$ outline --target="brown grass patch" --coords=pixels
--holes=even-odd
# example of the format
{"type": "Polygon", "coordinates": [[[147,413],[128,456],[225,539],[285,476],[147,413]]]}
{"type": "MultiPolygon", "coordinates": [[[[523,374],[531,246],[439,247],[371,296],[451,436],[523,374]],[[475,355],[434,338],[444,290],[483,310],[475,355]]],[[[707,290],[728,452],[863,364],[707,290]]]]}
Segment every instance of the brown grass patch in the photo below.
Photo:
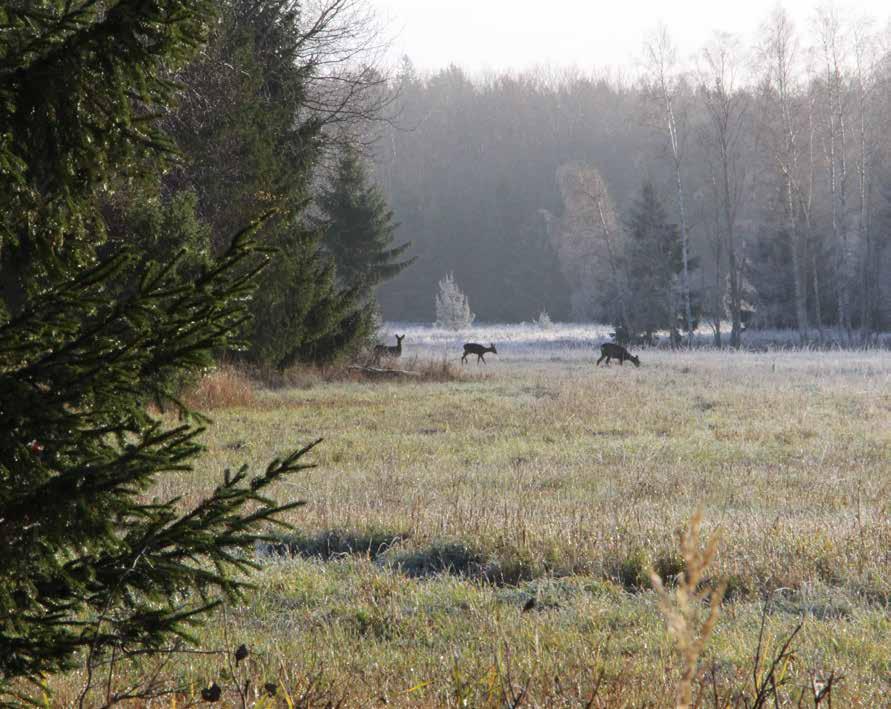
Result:
{"type": "Polygon", "coordinates": [[[183,395],[183,401],[191,408],[201,411],[224,408],[247,407],[253,406],[255,402],[255,385],[253,380],[242,368],[229,364],[223,364],[203,377],[200,381],[186,390],[183,395]]]}
{"type": "Polygon", "coordinates": [[[282,372],[259,372],[255,375],[264,385],[274,389],[285,388],[300,388],[307,389],[321,384],[340,382],[363,383],[400,383],[404,384],[421,383],[439,383],[478,380],[485,378],[485,373],[472,371],[444,358],[440,359],[428,359],[415,356],[393,360],[386,360],[377,365],[363,361],[340,365],[322,366],[303,364],[294,366],[282,372]]]}

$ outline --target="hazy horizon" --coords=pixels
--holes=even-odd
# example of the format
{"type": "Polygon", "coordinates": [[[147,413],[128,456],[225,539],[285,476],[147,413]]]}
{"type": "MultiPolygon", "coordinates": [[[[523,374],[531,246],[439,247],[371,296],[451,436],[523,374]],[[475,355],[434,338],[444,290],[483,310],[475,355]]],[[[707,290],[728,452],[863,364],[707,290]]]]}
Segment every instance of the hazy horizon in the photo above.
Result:
{"type": "MultiPolygon", "coordinates": [[[[556,70],[567,68],[608,73],[619,76],[632,76],[639,72],[643,43],[660,22],[667,27],[682,62],[693,56],[717,30],[737,34],[745,45],[754,42],[757,30],[778,3],[773,0],[761,0],[725,5],[706,0],[697,0],[672,5],[646,0],[606,7],[587,2],[559,0],[550,3],[548,14],[542,13],[540,3],[487,0],[483,2],[467,0],[371,0],[371,4],[392,43],[389,53],[393,61],[406,55],[421,72],[435,71],[454,64],[475,75],[507,71],[522,71],[542,67],[556,70]]],[[[871,18],[876,30],[888,27],[889,10],[886,2],[863,0],[857,3],[834,3],[845,20],[871,18]]],[[[810,0],[792,0],[780,3],[791,14],[801,38],[813,39],[812,19],[817,8],[828,3],[810,0]]]]}

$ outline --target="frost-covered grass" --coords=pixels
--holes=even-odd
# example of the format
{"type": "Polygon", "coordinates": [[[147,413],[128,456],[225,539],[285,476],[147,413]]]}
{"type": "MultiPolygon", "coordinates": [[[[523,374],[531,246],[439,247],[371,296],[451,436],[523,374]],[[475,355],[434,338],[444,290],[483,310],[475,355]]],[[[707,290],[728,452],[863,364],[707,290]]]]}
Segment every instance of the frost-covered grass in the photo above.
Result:
{"type": "MultiPolygon", "coordinates": [[[[768,599],[763,655],[774,657],[787,633],[803,618],[781,701],[809,700],[814,673],[835,671],[845,676],[834,695],[834,706],[886,706],[891,685],[891,355],[885,351],[642,352],[642,367],[594,368],[593,328],[481,327],[459,334],[396,325],[392,330],[406,333],[406,355],[460,356],[460,341],[492,339],[500,350],[466,380],[382,383],[313,380],[300,388],[255,391],[251,404],[213,411],[207,451],[194,473],[169,475],[151,494],[198,500],[226,467],[257,466],[316,436],[326,439],[314,454],[318,467],[279,487],[278,497],[309,502],[290,518],[298,529],[282,542],[284,554],[258,553],[257,589],[199,636],[204,650],[246,643],[253,654],[242,671],[254,689],[273,679],[293,696],[309,691],[308,707],[343,700],[347,706],[504,706],[529,683],[523,706],[585,706],[597,687],[595,706],[669,706],[681,667],[646,573],[651,566],[669,581],[682,569],[675,532],[701,507],[707,533],[720,532],[719,552],[707,576],[728,581],[728,592],[698,675],[711,706],[711,676],[720,695],[753,698],[754,664],[764,599],[768,599]]],[[[227,703],[238,701],[220,655],[195,655],[174,663],[166,672],[195,691],[212,679],[228,686],[227,703]]],[[[75,696],[80,677],[56,682],[61,704],[75,696]]]]}
{"type": "MultiPolygon", "coordinates": [[[[599,324],[575,323],[554,323],[548,327],[542,327],[535,323],[505,324],[481,324],[457,331],[421,324],[388,322],[381,328],[380,339],[392,344],[394,333],[407,334],[403,346],[405,352],[435,359],[460,357],[464,342],[494,343],[498,349],[498,358],[509,360],[583,360],[589,358],[603,342],[611,341],[612,326],[599,324]]],[[[789,330],[749,330],[743,334],[743,349],[747,351],[799,350],[824,351],[875,349],[891,349],[891,333],[882,334],[871,338],[865,347],[858,333],[849,340],[847,333],[826,329],[821,339],[815,331],[807,346],[803,348],[797,333],[789,330]]],[[[694,336],[695,349],[714,349],[713,331],[702,325],[694,336]]],[[[656,349],[664,349],[670,344],[666,333],[662,333],[656,349]]],[[[729,325],[722,326],[723,347],[729,343],[729,325]]]]}

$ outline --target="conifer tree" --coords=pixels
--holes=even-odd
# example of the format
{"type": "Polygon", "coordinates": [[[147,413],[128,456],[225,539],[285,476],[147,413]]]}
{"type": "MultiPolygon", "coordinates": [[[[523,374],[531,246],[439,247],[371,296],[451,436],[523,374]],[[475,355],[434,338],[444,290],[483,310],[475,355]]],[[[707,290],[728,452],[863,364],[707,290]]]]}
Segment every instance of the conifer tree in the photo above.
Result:
{"type": "Polygon", "coordinates": [[[252,320],[246,325],[247,357],[254,362],[281,370],[300,362],[328,362],[361,349],[374,332],[374,311],[363,304],[359,289],[339,287],[335,279],[335,264],[320,249],[321,234],[295,222],[290,227],[280,226],[274,236],[275,254],[263,277],[263,286],[251,302],[252,320]]]}
{"type": "Polygon", "coordinates": [[[125,255],[106,261],[28,300],[21,313],[0,327],[0,510],[0,693],[17,677],[34,677],[70,666],[81,650],[97,658],[114,648],[120,655],[159,647],[169,635],[185,633],[201,613],[217,605],[219,593],[237,596],[242,584],[232,576],[254,566],[250,553],[263,525],[299,503],[275,504],[264,492],[272,482],[301,468],[302,450],[270,464],[265,472],[250,478],[247,467],[230,474],[195,507],[184,512],[176,498],[158,499],[148,495],[160,474],[189,471],[201,449],[199,424],[190,417],[176,424],[150,413],[150,402],[177,402],[169,383],[182,373],[208,367],[213,349],[231,344],[229,336],[247,317],[241,300],[250,294],[258,266],[245,270],[257,249],[245,233],[235,240],[229,252],[190,284],[182,285],[169,269],[149,271],[136,293],[124,298],[108,298],[108,287],[129,265],[125,255]]]}
{"type": "MultiPolygon", "coordinates": [[[[685,320],[684,306],[678,287],[683,264],[680,234],[677,225],[670,222],[652,184],[648,182],[643,185],[640,197],[635,201],[625,226],[628,235],[626,261],[631,292],[628,307],[629,328],[632,336],[641,336],[650,342],[658,330],[668,330],[675,344],[678,340],[677,332],[685,320]]],[[[695,263],[688,261],[688,268],[695,268],[695,263]]]]}
{"type": "Polygon", "coordinates": [[[13,312],[18,311],[28,291],[42,288],[50,276],[58,276],[67,265],[90,263],[96,244],[104,239],[104,224],[96,206],[111,176],[121,179],[151,171],[174,158],[174,148],[154,118],[169,102],[177,86],[164,77],[187,60],[203,39],[213,6],[209,0],[120,0],[114,3],[99,3],[88,0],[49,0],[39,3],[6,3],[0,11],[0,300],[13,312]]]}
{"type": "Polygon", "coordinates": [[[346,148],[342,154],[335,174],[318,199],[323,215],[326,247],[334,257],[338,278],[346,286],[360,289],[366,297],[370,297],[375,287],[384,281],[393,278],[411,264],[414,259],[401,260],[411,245],[410,241],[394,247],[392,242],[397,225],[380,189],[370,181],[359,155],[354,149],[346,148]]]}
{"type": "Polygon", "coordinates": [[[244,332],[248,346],[244,354],[253,364],[280,369],[300,361],[323,362],[345,356],[360,348],[373,332],[372,315],[367,309],[362,289],[337,282],[330,256],[323,250],[321,230],[304,216],[311,194],[311,183],[323,143],[322,124],[306,111],[306,80],[312,68],[300,54],[303,32],[299,5],[278,0],[226,0],[219,4],[220,20],[212,34],[207,51],[185,71],[184,78],[192,89],[171,120],[171,128],[188,161],[188,167],[171,179],[191,184],[199,197],[199,215],[211,225],[213,242],[218,250],[245,216],[258,216],[273,204],[279,207],[278,217],[268,220],[257,236],[263,244],[276,251],[251,304],[253,319],[244,332]]]}
{"type": "MultiPolygon", "coordinates": [[[[268,536],[268,527],[299,502],[276,503],[266,495],[271,483],[304,467],[301,458],[312,445],[284,456],[253,477],[247,468],[225,473],[219,485],[192,508],[176,498],[156,498],[155,485],[163,474],[190,471],[200,450],[201,421],[176,402],[178,381],[210,367],[214,350],[238,345],[233,334],[246,328],[257,274],[270,256],[256,245],[251,230],[239,233],[215,261],[186,263],[191,277],[183,279],[178,258],[148,258],[145,253],[118,253],[97,262],[92,257],[104,226],[98,206],[101,190],[139,168],[156,169],[171,148],[150,112],[167,102],[173,87],[157,77],[162,67],[172,66],[196,46],[209,15],[209,2],[121,0],[115,4],[59,1],[0,8],[0,57],[0,167],[0,263],[14,284],[3,293],[11,306],[0,317],[0,703],[22,695],[22,683],[85,661],[89,668],[112,652],[121,659],[160,649],[174,635],[182,636],[225,596],[239,596],[255,542],[268,536]],[[180,421],[156,414],[152,402],[179,408],[180,421]]],[[[168,223],[149,220],[141,241],[157,245],[168,223]]]]}
{"type": "Polygon", "coordinates": [[[453,273],[448,273],[438,282],[438,291],[435,297],[436,326],[457,330],[468,327],[474,322],[476,316],[471,311],[467,298],[456,282],[453,273]]]}

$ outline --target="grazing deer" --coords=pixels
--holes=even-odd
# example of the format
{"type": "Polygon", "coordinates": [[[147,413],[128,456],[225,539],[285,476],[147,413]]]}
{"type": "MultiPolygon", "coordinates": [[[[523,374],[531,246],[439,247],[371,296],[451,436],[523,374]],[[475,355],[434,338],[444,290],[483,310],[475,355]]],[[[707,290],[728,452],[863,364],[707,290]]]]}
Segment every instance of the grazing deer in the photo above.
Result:
{"type": "Polygon", "coordinates": [[[465,343],[463,356],[461,357],[462,364],[465,364],[467,356],[471,354],[476,354],[478,358],[478,365],[481,361],[485,364],[484,354],[490,352],[497,355],[497,351],[494,345],[491,342],[489,347],[484,347],[483,345],[475,343],[465,343]]]}
{"type": "Polygon", "coordinates": [[[396,346],[376,345],[373,350],[373,361],[378,364],[382,358],[393,359],[398,359],[402,353],[402,341],[405,337],[405,335],[400,336],[399,334],[395,335],[397,342],[396,346]]]}
{"type": "Polygon", "coordinates": [[[606,343],[601,346],[601,356],[597,361],[596,365],[599,365],[605,358],[607,367],[609,366],[611,358],[615,358],[619,360],[620,366],[627,360],[632,362],[636,367],[640,367],[640,361],[638,357],[630,354],[627,349],[620,345],[612,343],[606,343]]]}

